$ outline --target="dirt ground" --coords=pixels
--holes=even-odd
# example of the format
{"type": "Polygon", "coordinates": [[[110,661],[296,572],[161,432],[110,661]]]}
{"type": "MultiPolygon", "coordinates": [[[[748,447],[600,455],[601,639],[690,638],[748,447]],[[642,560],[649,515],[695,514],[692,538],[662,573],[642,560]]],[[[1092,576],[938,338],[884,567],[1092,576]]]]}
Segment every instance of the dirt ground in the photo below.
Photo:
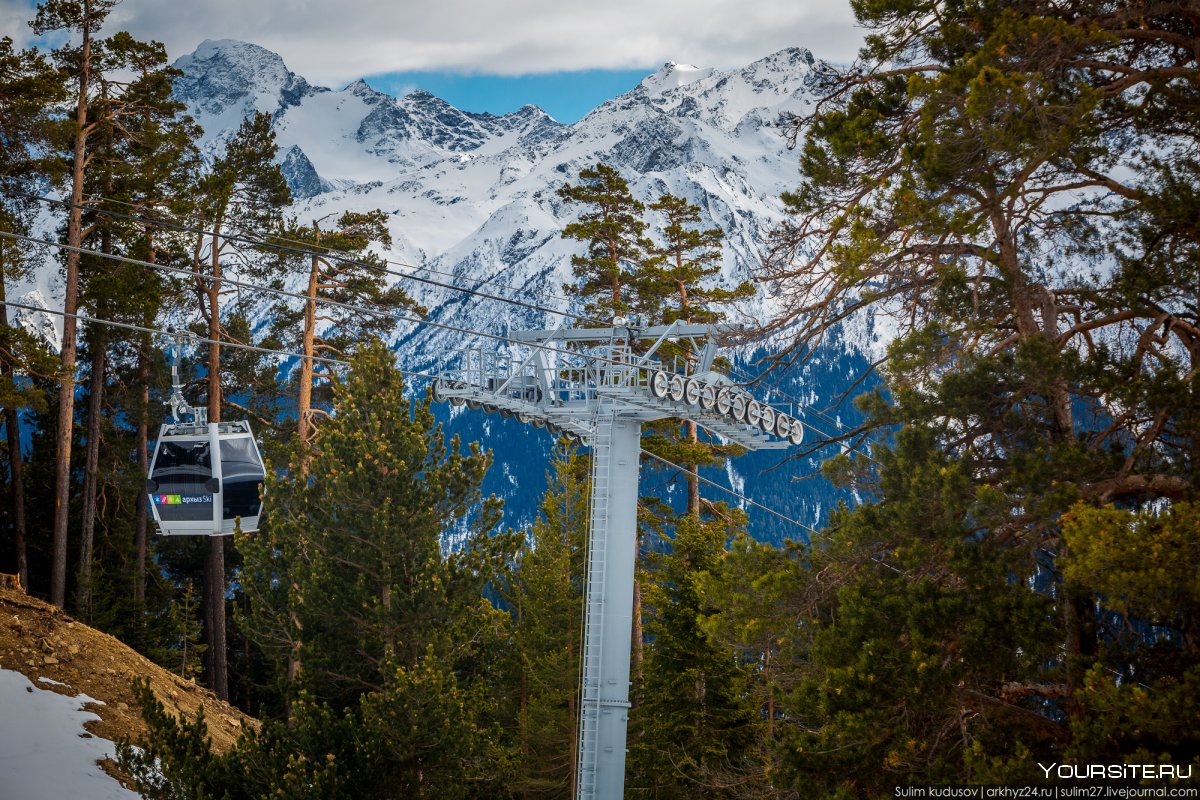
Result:
{"type": "Polygon", "coordinates": [[[218,752],[229,750],[244,723],[257,727],[259,722],[217,698],[212,692],[151,662],[115,638],[80,623],[53,606],[12,588],[0,588],[0,667],[21,672],[37,686],[69,696],[85,694],[106,704],[85,706],[102,719],[84,725],[91,734],[114,741],[125,738],[135,743],[147,733],[130,687],[133,676],[148,676],[152,690],[168,711],[192,721],[202,705],[213,747],[218,752]],[[44,676],[63,685],[37,681],[44,676]]]}

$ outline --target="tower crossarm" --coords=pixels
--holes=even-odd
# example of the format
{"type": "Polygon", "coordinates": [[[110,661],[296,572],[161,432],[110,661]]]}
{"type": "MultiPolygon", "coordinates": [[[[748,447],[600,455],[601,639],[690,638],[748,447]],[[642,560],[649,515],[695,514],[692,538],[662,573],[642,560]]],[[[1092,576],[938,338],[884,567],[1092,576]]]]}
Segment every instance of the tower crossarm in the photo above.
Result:
{"type": "MultiPolygon", "coordinates": [[[[434,398],[510,416],[592,443],[595,417],[602,404],[619,404],[622,415],[641,422],[669,419],[687,420],[747,450],[783,449],[802,442],[804,426],[799,419],[758,400],[727,377],[711,369],[713,336],[722,330],[718,326],[677,323],[650,328],[566,329],[510,332],[511,339],[519,344],[506,353],[476,348],[461,352],[456,367],[444,371],[434,383],[434,398]],[[674,371],[652,356],[665,341],[687,337],[694,344],[707,339],[699,365],[704,371],[693,373],[674,371]],[[638,342],[653,342],[647,347],[637,346],[638,342]]],[[[686,370],[689,365],[684,361],[676,364],[686,370]]]]}

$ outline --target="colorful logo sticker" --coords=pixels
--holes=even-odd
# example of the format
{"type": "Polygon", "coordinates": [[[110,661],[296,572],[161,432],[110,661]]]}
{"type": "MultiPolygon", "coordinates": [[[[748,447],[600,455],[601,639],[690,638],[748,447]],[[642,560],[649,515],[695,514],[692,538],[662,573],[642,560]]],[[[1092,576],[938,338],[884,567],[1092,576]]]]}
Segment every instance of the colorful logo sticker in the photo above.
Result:
{"type": "Polygon", "coordinates": [[[182,505],[205,504],[210,503],[214,500],[212,494],[197,495],[161,494],[155,496],[155,502],[159,505],[182,505]]]}

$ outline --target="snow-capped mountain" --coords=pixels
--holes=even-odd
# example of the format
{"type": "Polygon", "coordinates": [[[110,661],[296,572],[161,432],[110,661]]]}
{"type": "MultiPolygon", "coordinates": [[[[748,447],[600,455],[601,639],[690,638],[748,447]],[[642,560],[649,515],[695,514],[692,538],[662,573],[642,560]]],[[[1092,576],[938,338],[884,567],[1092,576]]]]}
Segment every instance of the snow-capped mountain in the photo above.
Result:
{"type": "MultiPolygon", "coordinates": [[[[554,190],[577,177],[579,170],[603,159],[625,174],[636,197],[650,201],[669,190],[702,206],[707,222],[728,231],[724,280],[743,280],[758,260],[765,234],[783,216],[779,195],[796,177],[795,158],[775,125],[783,114],[802,112],[811,104],[813,75],[826,67],[803,48],[783,50],[738,70],[721,71],[668,63],[626,94],[604,103],[573,126],[560,124],[532,105],[502,116],[464,112],[422,90],[395,99],[357,81],[338,91],[313,86],[287,69],[280,56],[250,43],[210,40],[175,63],[183,72],[175,91],[205,131],[206,146],[215,150],[249,112],[264,111],[273,116],[281,163],[297,199],[294,211],[301,220],[322,217],[334,210],[382,208],[390,214],[394,246],[388,257],[401,263],[453,273],[469,286],[498,279],[508,291],[552,305],[562,284],[570,280],[569,257],[578,244],[560,240],[559,233],[578,211],[560,202],[554,190]]],[[[415,285],[409,288],[440,318],[475,329],[495,330],[516,313],[510,307],[484,302],[463,303],[459,294],[415,285]]],[[[421,334],[422,357],[452,343],[435,333],[421,334]]],[[[550,320],[524,318],[522,324],[548,324],[550,320]]]]}
{"type": "MultiPolygon", "coordinates": [[[[795,185],[797,161],[777,123],[786,115],[802,113],[812,106],[817,76],[829,67],[804,49],[790,47],[740,69],[722,70],[667,63],[629,92],[604,103],[573,125],[561,124],[533,105],[501,116],[465,112],[420,89],[396,99],[357,81],[339,90],[317,87],[290,71],[278,55],[251,43],[209,40],[175,64],[183,73],[175,92],[205,131],[204,147],[213,153],[246,115],[259,110],[272,115],[281,165],[296,198],[292,211],[304,222],[347,209],[387,211],[394,245],[386,255],[399,268],[419,275],[435,269],[439,280],[563,309],[562,285],[571,281],[570,256],[580,245],[559,238],[562,230],[579,212],[561,201],[555,191],[601,160],[624,174],[635,196],[649,203],[668,190],[701,206],[705,224],[727,232],[722,280],[730,285],[748,278],[761,253],[768,232],[784,217],[780,194],[795,185]]],[[[431,311],[431,319],[471,330],[501,333],[505,327],[555,327],[558,317],[407,280],[404,287],[431,311]]],[[[462,334],[424,326],[395,332],[407,368],[436,368],[471,342],[462,334]]],[[[462,413],[452,424],[468,438],[482,439],[498,451],[547,448],[547,435],[495,417],[462,413]]],[[[532,505],[544,484],[544,465],[536,459],[523,465],[497,463],[493,488],[512,497],[520,493],[532,505]]],[[[791,495],[785,469],[771,480],[781,485],[760,492],[782,511],[815,522],[828,498],[791,495]]],[[[851,368],[839,352],[811,367],[805,389],[807,402],[833,394],[851,368]]],[[[757,466],[742,458],[723,479],[736,484],[757,466]]],[[[737,312],[754,317],[766,313],[771,299],[764,297],[737,312]]]]}

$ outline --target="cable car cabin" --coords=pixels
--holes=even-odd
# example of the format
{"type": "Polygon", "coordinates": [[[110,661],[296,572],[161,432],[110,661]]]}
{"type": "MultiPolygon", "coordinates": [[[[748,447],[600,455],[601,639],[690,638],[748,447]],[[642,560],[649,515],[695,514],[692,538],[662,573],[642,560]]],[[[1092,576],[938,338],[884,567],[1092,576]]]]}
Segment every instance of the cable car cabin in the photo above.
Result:
{"type": "Polygon", "coordinates": [[[220,535],[233,533],[235,520],[240,517],[242,530],[247,533],[257,530],[262,506],[260,491],[265,475],[263,462],[247,421],[200,424],[166,424],[162,426],[151,464],[147,488],[153,516],[163,535],[220,535]]]}

